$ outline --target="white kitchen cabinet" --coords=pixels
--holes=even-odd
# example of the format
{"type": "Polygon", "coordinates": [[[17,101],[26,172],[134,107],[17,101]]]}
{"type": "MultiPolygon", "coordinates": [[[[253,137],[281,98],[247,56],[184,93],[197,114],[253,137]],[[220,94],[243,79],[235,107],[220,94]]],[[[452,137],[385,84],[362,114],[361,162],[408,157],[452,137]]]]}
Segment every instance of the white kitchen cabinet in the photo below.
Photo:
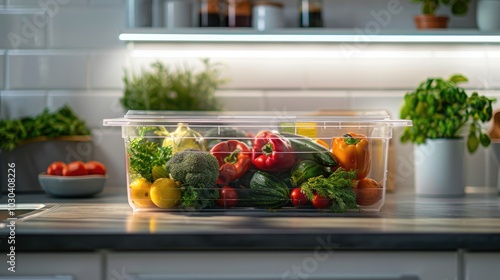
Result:
{"type": "Polygon", "coordinates": [[[498,279],[500,274],[500,252],[496,252],[492,253],[465,253],[465,274],[467,280],[488,279],[498,279]]]}
{"type": "Polygon", "coordinates": [[[107,279],[114,280],[128,279],[147,280],[161,280],[188,279],[192,280],[219,279],[237,280],[262,279],[271,280],[286,279],[335,280],[354,279],[375,280],[403,279],[407,280],[416,279],[447,279],[451,280],[457,278],[457,254],[453,252],[350,252],[336,251],[331,251],[269,252],[210,252],[206,251],[194,252],[158,252],[110,253],[106,261],[107,269],[107,279]]]}
{"type": "Polygon", "coordinates": [[[101,255],[96,253],[28,253],[21,252],[16,253],[15,266],[15,273],[8,271],[7,269],[9,265],[6,262],[7,255],[3,253],[1,259],[2,265],[0,272],[0,280],[78,280],[98,280],[102,279],[101,255]]]}

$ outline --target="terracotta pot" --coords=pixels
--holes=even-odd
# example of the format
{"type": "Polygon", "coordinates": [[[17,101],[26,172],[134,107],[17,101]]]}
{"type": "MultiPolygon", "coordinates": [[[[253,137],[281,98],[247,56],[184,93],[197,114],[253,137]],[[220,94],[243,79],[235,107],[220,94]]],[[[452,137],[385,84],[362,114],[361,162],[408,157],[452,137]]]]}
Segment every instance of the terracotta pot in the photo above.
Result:
{"type": "Polygon", "coordinates": [[[414,17],[414,18],[417,29],[428,29],[447,28],[449,17],[447,16],[424,15],[418,15],[414,17]]]}

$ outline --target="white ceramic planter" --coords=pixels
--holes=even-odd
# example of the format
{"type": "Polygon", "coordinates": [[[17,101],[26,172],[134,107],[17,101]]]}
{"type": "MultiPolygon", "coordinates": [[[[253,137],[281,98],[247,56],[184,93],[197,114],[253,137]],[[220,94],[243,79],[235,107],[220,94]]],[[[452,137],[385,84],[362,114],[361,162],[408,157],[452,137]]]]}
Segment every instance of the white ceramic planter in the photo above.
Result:
{"type": "Polygon", "coordinates": [[[477,23],[479,30],[483,31],[487,31],[500,30],[500,0],[479,0],[477,4],[477,8],[476,15],[477,23]]]}
{"type": "Polygon", "coordinates": [[[498,164],[498,170],[497,185],[498,192],[500,193],[500,142],[497,140],[491,143],[493,153],[495,157],[498,164]]]}
{"type": "Polygon", "coordinates": [[[416,194],[420,196],[439,197],[454,197],[463,196],[465,188],[464,167],[464,162],[465,144],[463,139],[435,139],[433,140],[427,140],[426,144],[420,145],[415,145],[414,151],[415,179],[416,194]]]}

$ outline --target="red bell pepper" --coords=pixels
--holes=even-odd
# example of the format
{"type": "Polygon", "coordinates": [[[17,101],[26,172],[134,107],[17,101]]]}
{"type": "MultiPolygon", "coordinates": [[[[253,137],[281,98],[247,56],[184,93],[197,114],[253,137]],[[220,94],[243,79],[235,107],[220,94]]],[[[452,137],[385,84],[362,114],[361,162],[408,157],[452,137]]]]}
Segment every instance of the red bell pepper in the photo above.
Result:
{"type": "Polygon", "coordinates": [[[219,176],[217,180],[217,184],[224,185],[240,177],[246,173],[251,166],[252,159],[251,158],[252,153],[249,147],[245,143],[235,140],[229,140],[216,144],[210,151],[210,153],[215,156],[219,164],[219,176]]]}
{"type": "Polygon", "coordinates": [[[252,152],[252,163],[258,169],[270,172],[280,172],[289,170],[295,162],[295,155],[294,150],[289,140],[278,134],[268,131],[263,131],[255,135],[252,152]]]}

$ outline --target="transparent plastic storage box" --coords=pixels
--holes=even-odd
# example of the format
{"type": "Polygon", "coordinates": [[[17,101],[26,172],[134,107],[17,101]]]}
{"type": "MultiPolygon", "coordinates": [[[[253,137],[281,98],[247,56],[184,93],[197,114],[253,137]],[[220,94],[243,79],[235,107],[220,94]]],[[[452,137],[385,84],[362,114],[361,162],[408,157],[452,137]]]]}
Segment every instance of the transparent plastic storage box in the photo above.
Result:
{"type": "Polygon", "coordinates": [[[237,211],[316,212],[379,211],[384,203],[386,189],[389,142],[395,126],[412,126],[411,120],[392,120],[385,111],[367,112],[330,112],[326,111],[281,113],[273,112],[191,112],[169,111],[129,111],[123,118],[105,119],[104,126],[121,126],[126,156],[127,195],[130,206],[137,211],[237,211]]]}

